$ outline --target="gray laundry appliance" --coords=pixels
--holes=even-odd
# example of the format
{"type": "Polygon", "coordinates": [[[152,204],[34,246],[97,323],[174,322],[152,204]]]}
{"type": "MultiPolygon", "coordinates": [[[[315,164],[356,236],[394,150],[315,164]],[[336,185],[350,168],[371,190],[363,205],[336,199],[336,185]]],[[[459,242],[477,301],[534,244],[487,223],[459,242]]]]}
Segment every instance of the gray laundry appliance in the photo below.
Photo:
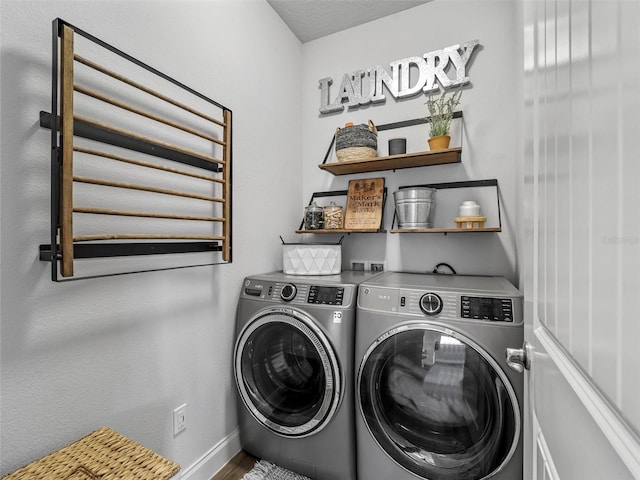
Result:
{"type": "Polygon", "coordinates": [[[522,480],[522,431],[523,375],[507,365],[505,354],[507,348],[521,349],[523,342],[523,310],[521,293],[504,277],[449,275],[387,272],[361,284],[358,299],[356,345],[357,380],[356,393],[357,469],[360,480],[481,480],[522,480]]]}
{"type": "Polygon", "coordinates": [[[354,387],[355,383],[354,354],[356,301],[359,283],[372,277],[370,273],[346,271],[336,275],[308,276],[289,275],[279,272],[250,276],[244,280],[237,309],[237,332],[234,353],[234,370],[239,400],[238,405],[240,438],[243,449],[253,455],[317,480],[356,480],[356,464],[354,387]]]}

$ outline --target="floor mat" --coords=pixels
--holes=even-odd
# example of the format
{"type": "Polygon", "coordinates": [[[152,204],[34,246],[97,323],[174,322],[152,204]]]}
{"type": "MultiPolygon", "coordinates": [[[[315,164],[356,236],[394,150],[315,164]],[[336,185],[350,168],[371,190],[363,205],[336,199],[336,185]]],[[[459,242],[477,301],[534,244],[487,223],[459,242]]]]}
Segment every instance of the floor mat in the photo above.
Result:
{"type": "Polygon", "coordinates": [[[264,460],[260,460],[255,465],[253,469],[243,476],[241,480],[313,480],[301,475],[273,464],[264,460]]]}

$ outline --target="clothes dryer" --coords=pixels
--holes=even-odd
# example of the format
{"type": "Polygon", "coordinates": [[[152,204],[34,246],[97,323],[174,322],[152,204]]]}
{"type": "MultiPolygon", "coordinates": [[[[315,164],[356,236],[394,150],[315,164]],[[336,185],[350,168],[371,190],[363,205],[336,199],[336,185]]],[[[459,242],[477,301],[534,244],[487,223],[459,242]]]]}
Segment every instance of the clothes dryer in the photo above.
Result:
{"type": "Polygon", "coordinates": [[[505,348],[520,348],[523,343],[522,295],[510,282],[501,277],[439,275],[387,272],[361,284],[358,299],[356,346],[357,378],[357,427],[358,475],[361,480],[482,480],[522,480],[522,423],[523,375],[507,367],[505,348]]]}
{"type": "Polygon", "coordinates": [[[237,309],[237,334],[234,352],[234,370],[239,400],[238,405],[240,438],[243,449],[253,455],[317,480],[356,480],[356,468],[354,385],[355,381],[354,354],[356,301],[358,284],[372,275],[364,272],[343,272],[337,275],[321,276],[296,276],[275,272],[247,277],[244,281],[237,309]]]}

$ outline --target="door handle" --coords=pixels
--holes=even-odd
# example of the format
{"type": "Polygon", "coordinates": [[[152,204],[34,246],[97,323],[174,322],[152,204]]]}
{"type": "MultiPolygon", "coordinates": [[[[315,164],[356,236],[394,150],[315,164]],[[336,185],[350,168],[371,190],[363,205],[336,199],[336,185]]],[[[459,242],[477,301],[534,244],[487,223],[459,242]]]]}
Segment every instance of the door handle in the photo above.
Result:
{"type": "Polygon", "coordinates": [[[530,345],[525,341],[521,349],[511,348],[506,348],[505,354],[507,365],[514,370],[521,373],[525,370],[530,370],[531,364],[531,357],[532,357],[530,345]]]}

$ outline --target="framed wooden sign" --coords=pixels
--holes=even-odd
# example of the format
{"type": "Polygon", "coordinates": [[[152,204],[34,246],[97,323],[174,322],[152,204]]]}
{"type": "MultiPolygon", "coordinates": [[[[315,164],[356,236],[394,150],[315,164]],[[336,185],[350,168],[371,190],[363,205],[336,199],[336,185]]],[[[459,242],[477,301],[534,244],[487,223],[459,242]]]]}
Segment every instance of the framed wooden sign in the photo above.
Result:
{"type": "Polygon", "coordinates": [[[365,230],[376,231],[380,229],[382,218],[384,199],[384,178],[372,178],[368,179],[353,180],[349,181],[348,192],[344,222],[344,230],[365,230]]]}

